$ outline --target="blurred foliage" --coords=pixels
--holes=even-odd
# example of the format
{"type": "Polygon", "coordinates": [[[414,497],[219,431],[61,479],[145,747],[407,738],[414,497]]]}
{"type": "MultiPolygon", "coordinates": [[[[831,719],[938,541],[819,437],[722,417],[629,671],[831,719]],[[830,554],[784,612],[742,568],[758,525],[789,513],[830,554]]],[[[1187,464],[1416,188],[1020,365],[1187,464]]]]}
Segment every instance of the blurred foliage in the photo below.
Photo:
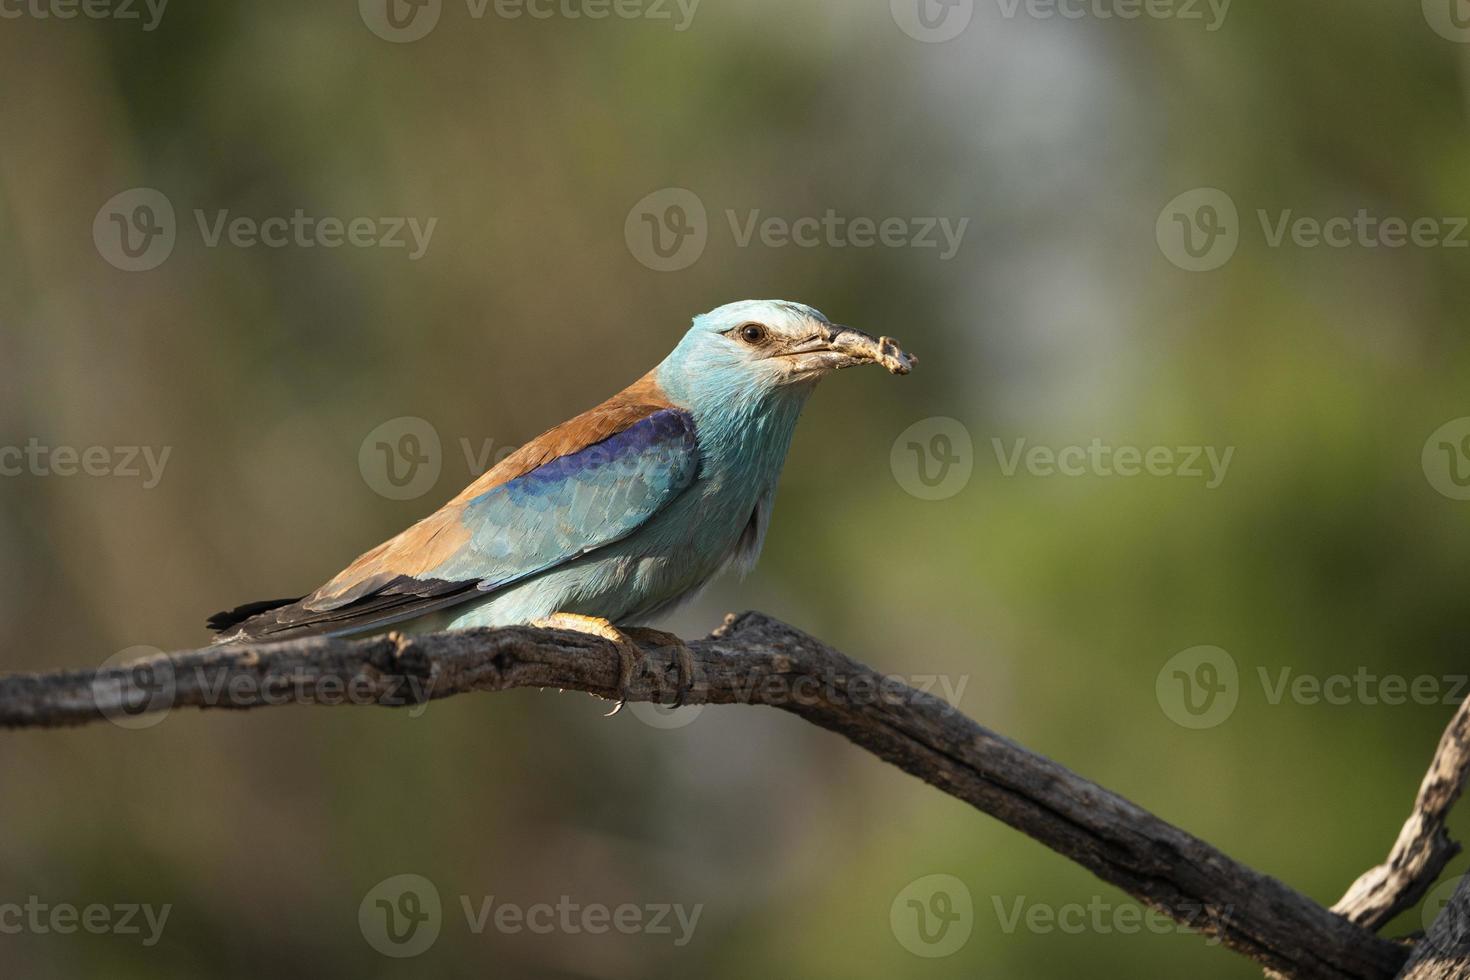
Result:
{"type": "MultiPolygon", "coordinates": [[[[1387,852],[1451,706],[1271,702],[1257,674],[1464,675],[1469,505],[1434,492],[1419,463],[1429,433],[1470,411],[1470,258],[1463,249],[1269,248],[1255,215],[1470,215],[1467,49],[1431,32],[1416,5],[1310,0],[1233,7],[1218,31],[1180,20],[1006,18],[988,2],[958,40],[924,45],[898,29],[884,2],[704,2],[686,32],[655,21],[472,18],[455,2],[425,40],[390,45],[367,30],[351,4],[250,3],[170,5],[156,31],[109,20],[4,19],[0,33],[0,445],[172,446],[163,480],[22,475],[0,479],[0,671],[85,666],[138,643],[174,650],[203,643],[203,615],[246,599],[305,591],[471,479],[458,440],[508,448],[613,392],[659,360],[693,314],[738,297],[785,296],[904,342],[924,363],[903,381],[860,371],[826,383],[797,434],[762,566],[745,582],[724,579],[670,625],[697,636],[729,608],[762,607],[885,669],[964,681],[963,709],[1326,903],[1387,852]],[[440,219],[429,251],[204,248],[193,209],[248,215],[413,215],[440,219]],[[963,249],[946,263],[931,249],[737,247],[724,212],[819,216],[970,218],[963,249]],[[1095,436],[1113,445],[1236,447],[1227,479],[1006,476],[991,442],[1084,446],[1095,436]],[[159,188],[179,211],[179,245],[159,269],[127,274],[102,261],[88,232],[102,201],[135,185],[159,188]],[[658,274],[631,257],[622,229],[633,202],[667,185],[692,188],[710,209],[710,247],[690,269],[658,274]],[[429,496],[394,502],[370,491],[357,468],[359,443],[380,422],[407,414],[431,420],[445,442],[443,475],[429,496]],[[1164,203],[1197,186],[1224,188],[1240,208],[1241,247],[1224,268],[1194,275],[1170,264],[1153,236],[1164,203]],[[1203,643],[1228,649],[1241,669],[1240,704],[1225,724],[1198,731],[1173,724],[1155,699],[1155,675],[1172,654],[1203,643]],[[890,471],[890,447],[908,425],[934,415],[959,419],[974,438],[974,478],[948,500],[917,500],[890,471]]],[[[687,727],[662,731],[579,696],[528,693],[437,702],[419,717],[369,709],[172,714],[154,728],[7,734],[0,742],[0,901],[172,903],[161,943],[116,935],[0,935],[0,973],[20,978],[237,976],[816,977],[1259,976],[1248,962],[1187,935],[1005,931],[999,908],[1127,903],[1126,897],[1010,830],[799,721],[765,710],[709,708],[687,727]],[[581,902],[704,904],[693,942],[676,948],[667,936],[472,934],[457,898],[554,903],[564,893],[581,902]],[[446,904],[442,937],[414,961],[380,957],[358,932],[356,908],[375,882],[406,871],[433,879],[446,904]],[[908,882],[935,872],[958,876],[975,900],[974,936],[950,958],[915,958],[889,930],[889,906],[908,882]]],[[[1387,931],[1418,928],[1417,909],[1387,931]]]]}

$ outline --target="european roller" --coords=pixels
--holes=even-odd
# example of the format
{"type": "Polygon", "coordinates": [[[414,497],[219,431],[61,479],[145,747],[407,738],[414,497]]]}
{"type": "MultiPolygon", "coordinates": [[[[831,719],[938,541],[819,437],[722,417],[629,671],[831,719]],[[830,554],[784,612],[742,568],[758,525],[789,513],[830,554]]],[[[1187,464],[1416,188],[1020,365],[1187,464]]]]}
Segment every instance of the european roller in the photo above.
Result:
{"type": "Polygon", "coordinates": [[[394,628],[409,632],[529,623],[596,633],[615,642],[624,658],[622,686],[631,678],[631,643],[622,628],[648,622],[692,596],[728,567],[748,572],[758,558],[771,516],[774,493],[799,415],[820,379],[837,370],[869,362],[905,375],[916,361],[893,342],[833,323],[813,307],[785,301],[742,301],[699,315],[671,353],[652,371],[599,405],[541,434],[491,468],[436,512],[362,555],[320,588],[305,597],[251,603],[210,618],[217,642],[363,634],[394,628]]]}

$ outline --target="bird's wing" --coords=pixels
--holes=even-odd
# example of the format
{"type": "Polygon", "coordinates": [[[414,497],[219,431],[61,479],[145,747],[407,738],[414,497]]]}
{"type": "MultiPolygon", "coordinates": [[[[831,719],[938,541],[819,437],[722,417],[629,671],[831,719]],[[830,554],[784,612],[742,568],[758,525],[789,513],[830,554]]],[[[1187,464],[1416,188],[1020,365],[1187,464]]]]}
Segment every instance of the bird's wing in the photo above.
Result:
{"type": "Polygon", "coordinates": [[[694,481],[700,462],[692,415],[666,404],[635,404],[613,400],[544,434],[511,455],[440,510],[366,554],[310,596],[263,612],[256,603],[249,618],[221,614],[210,622],[227,639],[367,631],[479,597],[558,566],[628,536],[665,507],[694,481]]]}

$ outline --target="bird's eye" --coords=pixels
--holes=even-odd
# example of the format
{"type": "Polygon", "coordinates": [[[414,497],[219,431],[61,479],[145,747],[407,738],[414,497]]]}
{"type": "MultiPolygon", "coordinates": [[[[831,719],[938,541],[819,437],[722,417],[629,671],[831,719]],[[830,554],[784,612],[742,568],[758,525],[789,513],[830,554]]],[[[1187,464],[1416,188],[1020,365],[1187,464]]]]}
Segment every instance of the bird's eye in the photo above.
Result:
{"type": "Polygon", "coordinates": [[[750,345],[757,345],[763,342],[767,336],[767,329],[759,323],[747,323],[738,328],[737,332],[741,340],[750,345]]]}

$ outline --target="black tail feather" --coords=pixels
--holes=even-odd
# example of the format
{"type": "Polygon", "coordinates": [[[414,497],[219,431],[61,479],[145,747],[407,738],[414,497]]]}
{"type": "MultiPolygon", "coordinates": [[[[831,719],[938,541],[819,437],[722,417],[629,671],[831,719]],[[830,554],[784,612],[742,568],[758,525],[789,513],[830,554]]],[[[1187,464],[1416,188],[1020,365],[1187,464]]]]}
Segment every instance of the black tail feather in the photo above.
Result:
{"type": "Polygon", "coordinates": [[[231,628],[261,613],[293,604],[302,600],[305,596],[299,597],[258,601],[245,604],[230,610],[215,613],[207,620],[207,627],[214,632],[221,632],[231,628]]]}

